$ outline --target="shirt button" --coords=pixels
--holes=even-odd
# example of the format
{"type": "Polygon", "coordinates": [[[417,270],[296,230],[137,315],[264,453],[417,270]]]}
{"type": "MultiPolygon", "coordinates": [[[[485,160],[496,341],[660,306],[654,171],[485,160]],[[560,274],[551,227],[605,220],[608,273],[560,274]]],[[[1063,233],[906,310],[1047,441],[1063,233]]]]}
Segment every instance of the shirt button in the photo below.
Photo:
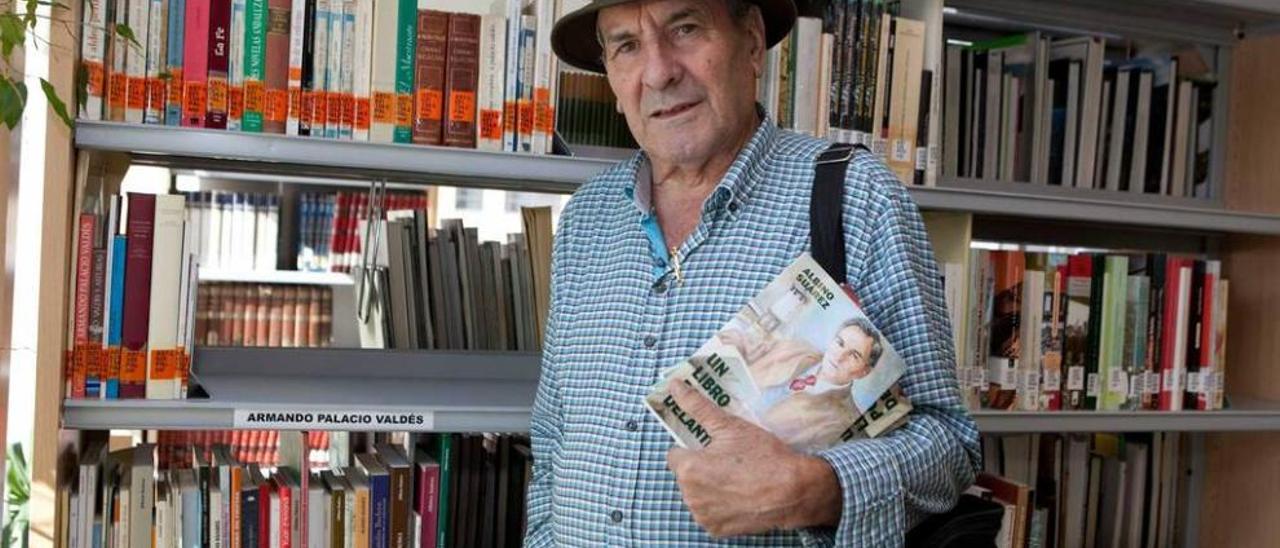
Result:
{"type": "Polygon", "coordinates": [[[650,348],[654,347],[657,343],[657,338],[651,335],[645,338],[643,342],[646,348],[650,348]]]}
{"type": "Polygon", "coordinates": [[[739,207],[737,202],[731,202],[728,206],[728,210],[732,213],[736,213],[739,207]]]}
{"type": "Polygon", "coordinates": [[[664,282],[657,282],[653,287],[653,291],[655,295],[661,295],[665,294],[668,289],[668,285],[664,282]]]}
{"type": "Polygon", "coordinates": [[[637,422],[633,420],[628,420],[625,425],[626,429],[633,432],[638,430],[639,426],[637,422]]]}
{"type": "Polygon", "coordinates": [[[609,515],[610,520],[615,523],[620,523],[623,519],[623,513],[618,510],[613,510],[609,515]]]}

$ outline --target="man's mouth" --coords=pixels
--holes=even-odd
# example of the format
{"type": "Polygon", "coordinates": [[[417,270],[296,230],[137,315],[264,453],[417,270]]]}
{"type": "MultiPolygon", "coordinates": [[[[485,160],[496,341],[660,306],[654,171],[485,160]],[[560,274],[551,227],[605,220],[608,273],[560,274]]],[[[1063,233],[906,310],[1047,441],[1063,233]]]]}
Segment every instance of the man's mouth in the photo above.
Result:
{"type": "Polygon", "coordinates": [[[691,102],[683,103],[667,108],[654,111],[650,116],[657,119],[667,119],[672,118],[684,113],[698,105],[701,101],[693,101],[691,102]]]}

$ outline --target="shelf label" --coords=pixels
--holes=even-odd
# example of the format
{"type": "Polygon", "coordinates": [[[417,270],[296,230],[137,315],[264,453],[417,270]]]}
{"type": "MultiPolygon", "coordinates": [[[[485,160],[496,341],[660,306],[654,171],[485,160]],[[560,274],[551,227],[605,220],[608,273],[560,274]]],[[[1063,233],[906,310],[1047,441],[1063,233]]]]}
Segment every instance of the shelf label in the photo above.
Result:
{"type": "Polygon", "coordinates": [[[404,412],[364,410],[320,411],[287,408],[259,409],[246,408],[234,410],[233,423],[234,428],[258,429],[305,430],[407,431],[426,431],[434,429],[434,414],[429,412],[404,412]]]}

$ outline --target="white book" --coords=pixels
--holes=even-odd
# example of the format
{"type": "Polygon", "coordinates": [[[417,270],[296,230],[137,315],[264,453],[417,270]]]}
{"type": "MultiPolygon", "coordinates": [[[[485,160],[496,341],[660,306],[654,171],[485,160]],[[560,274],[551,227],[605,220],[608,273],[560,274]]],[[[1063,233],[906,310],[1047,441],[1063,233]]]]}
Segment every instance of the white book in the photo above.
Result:
{"type": "Polygon", "coordinates": [[[267,197],[268,202],[266,238],[268,243],[265,254],[266,258],[265,270],[275,270],[278,261],[279,221],[279,196],[272,194],[267,197]]]}
{"type": "Polygon", "coordinates": [[[164,124],[166,95],[160,73],[165,69],[167,57],[166,52],[168,15],[167,14],[168,0],[150,0],[148,16],[148,38],[146,42],[146,62],[147,98],[144,110],[144,122],[150,124],[164,124]]]}
{"type": "MultiPolygon", "coordinates": [[[[111,82],[113,78],[122,77],[127,82],[129,51],[135,47],[115,31],[107,33],[110,57],[110,69],[107,74],[104,95],[110,95],[111,82]]],[[[127,5],[134,0],[109,0],[112,4],[112,25],[130,25],[130,20],[127,5]]],[[[125,94],[121,104],[113,109],[111,103],[104,99],[104,119],[120,120],[119,116],[127,116],[126,108],[124,103],[127,103],[127,83],[122,83],[118,91],[125,94]],[[110,114],[114,109],[118,114],[116,118],[111,118],[110,114]]]]}
{"type": "Polygon", "coordinates": [[[1066,123],[1062,156],[1062,187],[1071,186],[1076,179],[1076,172],[1078,167],[1076,163],[1078,143],[1077,139],[1079,130],[1080,110],[1080,76],[1082,65],[1078,62],[1070,62],[1068,73],[1066,123]]]}
{"type": "MultiPolygon", "coordinates": [[[[922,69],[929,71],[932,75],[930,98],[927,115],[930,120],[926,142],[927,150],[926,157],[925,186],[936,186],[942,157],[940,157],[945,127],[941,124],[944,115],[943,110],[944,92],[943,85],[943,56],[945,55],[943,34],[944,4],[943,0],[915,0],[901,4],[901,15],[924,23],[924,35],[922,69]]],[[[922,111],[918,116],[926,116],[922,111]]]]}
{"type": "Polygon", "coordinates": [[[354,96],[355,68],[358,63],[355,56],[356,20],[357,0],[343,0],[342,36],[342,60],[339,76],[342,110],[339,127],[339,138],[345,140],[352,140],[354,136],[353,113],[350,109],[354,96]]]}
{"type": "Polygon", "coordinates": [[[179,288],[184,274],[181,270],[182,262],[182,246],[185,199],[183,195],[157,195],[155,201],[155,208],[148,331],[148,361],[146,395],[148,399],[174,399],[178,392],[178,379],[171,374],[165,373],[157,378],[153,377],[162,364],[157,359],[157,351],[169,351],[177,346],[179,288]]]}
{"type": "MultiPolygon", "coordinates": [[[[1044,309],[1045,275],[1043,271],[1027,269],[1024,273],[1021,317],[1020,352],[1017,393],[1018,408],[1027,411],[1039,411],[1040,395],[1040,366],[1042,354],[1042,343],[1041,320],[1044,309]]],[[[1024,482],[1034,486],[1034,467],[1024,482]]],[[[1030,455],[1038,455],[1038,449],[1032,448],[1030,455]]]]}
{"type": "MultiPolygon", "coordinates": [[[[1177,315],[1174,343],[1174,349],[1182,349],[1186,348],[1188,333],[1188,319],[1190,307],[1190,290],[1192,271],[1191,267],[1181,267],[1178,273],[1179,279],[1179,290],[1174,311],[1177,315]]],[[[1165,371],[1162,376],[1163,390],[1171,392],[1171,407],[1175,410],[1183,409],[1184,378],[1186,374],[1186,352],[1178,351],[1174,353],[1173,371],[1165,371]]]]}
{"type": "Polygon", "coordinates": [[[1001,122],[998,159],[999,166],[998,175],[999,180],[1010,181],[1014,180],[1015,160],[1015,149],[1017,144],[1018,108],[1020,89],[1020,80],[1006,72],[1001,77],[1001,107],[1000,116],[1001,122]]]}
{"type": "Polygon", "coordinates": [[[107,2],[103,0],[84,0],[84,17],[85,24],[82,40],[82,61],[88,80],[85,109],[80,113],[86,120],[102,120],[104,116],[104,101],[106,93],[107,79],[106,57],[107,2]]]}
{"type": "MultiPolygon", "coordinates": [[[[223,507],[226,503],[223,491],[224,486],[216,482],[210,481],[207,497],[207,502],[209,506],[208,513],[208,523],[210,548],[223,548],[224,529],[226,525],[223,521],[223,507]]],[[[278,546],[278,543],[271,545],[278,546]]]]}
{"type": "Polygon", "coordinates": [[[268,248],[274,247],[275,243],[268,235],[269,225],[269,207],[265,202],[267,197],[262,195],[259,199],[258,206],[255,210],[254,218],[255,236],[252,270],[259,271],[267,271],[274,270],[274,263],[268,263],[268,248]]]}
{"type": "Polygon", "coordinates": [[[216,191],[209,191],[209,199],[206,203],[205,218],[206,227],[202,231],[206,242],[205,249],[205,257],[201,264],[212,269],[222,269],[221,255],[222,239],[222,209],[219,204],[223,198],[223,193],[216,191]]]}
{"type": "Polygon", "coordinates": [[[326,533],[328,521],[326,513],[329,505],[324,488],[324,482],[316,476],[311,476],[307,490],[308,503],[307,517],[308,543],[312,546],[328,547],[330,543],[326,533]]]}
{"type": "MultiPolygon", "coordinates": [[[[380,38],[372,41],[371,58],[371,89],[373,104],[372,111],[373,115],[370,123],[369,140],[373,142],[388,143],[393,142],[396,123],[395,117],[396,51],[397,41],[392,38],[380,38]]],[[[394,0],[376,0],[373,5],[372,36],[379,37],[392,37],[397,32],[398,6],[394,0]]]]}
{"type": "MultiPolygon", "coordinates": [[[[150,546],[153,526],[154,486],[153,474],[155,470],[154,447],[145,443],[134,448],[130,474],[130,498],[128,506],[129,523],[128,530],[129,547],[142,546],[150,546]]],[[[157,221],[159,218],[159,200],[157,200],[157,221]]]]}
{"type": "MultiPolygon", "coordinates": [[[[306,0],[292,0],[290,15],[290,40],[288,82],[289,102],[300,101],[304,52],[304,44],[306,24],[306,0]]],[[[295,136],[299,134],[300,120],[300,105],[296,109],[291,103],[288,113],[286,121],[286,135],[295,136]]]]}
{"type": "Polygon", "coordinates": [[[128,0],[128,25],[133,31],[137,44],[133,44],[126,40],[121,40],[117,42],[126,45],[126,72],[128,79],[128,88],[125,117],[125,121],[135,123],[143,123],[146,104],[147,58],[151,0],[128,0]]]}
{"type": "MultiPolygon", "coordinates": [[[[314,113],[327,112],[327,107],[329,72],[329,33],[331,25],[330,0],[315,0],[313,37],[312,80],[312,88],[314,99],[314,113]]],[[[326,130],[326,121],[318,116],[313,116],[310,131],[310,137],[327,137],[326,130]]],[[[390,4],[393,12],[395,8],[395,1],[383,0],[381,4],[390,4]]],[[[379,44],[389,40],[379,40],[379,44]]],[[[390,48],[394,53],[394,43],[390,48]]],[[[394,65],[394,55],[390,61],[394,65]]]]}
{"type": "MultiPolygon", "coordinates": [[[[519,86],[518,115],[520,110],[531,110],[533,105],[535,74],[537,19],[534,15],[523,15],[521,26],[519,86]]],[[[517,151],[522,152],[533,152],[534,141],[532,133],[523,132],[520,127],[521,123],[517,121],[517,151]]]]}
{"type": "Polygon", "coordinates": [[[1128,98],[1130,94],[1130,82],[1132,74],[1132,69],[1118,69],[1115,81],[1110,130],[1111,131],[1105,176],[1105,189],[1113,191],[1119,191],[1125,141],[1129,138],[1126,134],[1126,119],[1129,115],[1128,108],[1128,98]]]}
{"type": "Polygon", "coordinates": [[[533,94],[534,100],[535,124],[533,134],[532,153],[547,154],[551,152],[553,128],[547,126],[547,121],[543,119],[543,115],[554,111],[555,106],[551,99],[558,69],[558,60],[551,50],[550,32],[555,22],[555,0],[534,0],[534,8],[537,21],[537,31],[535,41],[534,90],[533,94]]]}
{"type": "Polygon", "coordinates": [[[506,14],[507,25],[505,69],[503,73],[505,77],[503,103],[504,107],[503,150],[508,151],[518,151],[517,106],[520,93],[520,76],[522,56],[520,53],[522,40],[522,31],[521,0],[506,0],[506,14]]]}
{"type": "Polygon", "coordinates": [[[240,204],[239,245],[237,249],[241,250],[237,255],[237,271],[253,271],[254,265],[256,242],[256,222],[258,206],[257,201],[258,196],[254,194],[244,194],[240,204]]]}
{"type": "Polygon", "coordinates": [[[986,71],[986,101],[985,122],[984,126],[986,133],[983,146],[982,171],[983,178],[993,180],[999,178],[1000,168],[1000,136],[1002,127],[1001,120],[1002,109],[1003,75],[1003,52],[991,51],[988,56],[988,63],[986,71]]]}
{"type": "Polygon", "coordinates": [[[1153,76],[1150,71],[1141,71],[1137,80],[1138,89],[1138,97],[1135,114],[1135,130],[1133,139],[1129,181],[1129,191],[1133,193],[1144,193],[1145,187],[1146,169],[1153,76]]]}
{"type": "Polygon", "coordinates": [[[343,91],[342,70],[343,65],[347,60],[344,56],[345,52],[344,48],[345,0],[330,0],[329,6],[328,53],[327,57],[328,63],[326,83],[327,113],[324,136],[331,139],[341,138],[341,95],[343,91]]]}
{"type": "Polygon", "coordinates": [[[353,99],[355,103],[355,118],[353,122],[353,139],[357,141],[370,141],[372,106],[372,73],[374,36],[373,32],[374,0],[357,0],[354,18],[353,57],[353,99]]]}
{"type": "Polygon", "coordinates": [[[268,526],[268,545],[272,547],[280,546],[281,536],[281,508],[279,490],[272,490],[268,502],[269,513],[268,526]]]}
{"type": "Polygon", "coordinates": [[[238,193],[223,193],[221,201],[218,205],[222,212],[220,253],[219,262],[220,267],[226,269],[235,269],[235,264],[233,252],[237,249],[236,245],[235,230],[239,221],[236,211],[235,203],[239,200],[238,193]]]}
{"type": "MultiPolygon", "coordinates": [[[[228,88],[231,94],[240,98],[241,106],[243,104],[245,77],[245,61],[247,0],[231,0],[232,11],[231,15],[228,57],[228,88]]],[[[231,108],[228,104],[227,131],[237,131],[241,130],[243,108],[231,108]]]]}
{"type": "Polygon", "coordinates": [[[819,70],[822,27],[822,20],[814,17],[801,17],[797,19],[793,32],[796,36],[795,45],[795,74],[792,80],[793,86],[793,130],[812,136],[817,135],[818,87],[821,86],[819,70]]]}
{"type": "Polygon", "coordinates": [[[816,136],[823,138],[829,138],[830,118],[830,96],[835,39],[833,34],[828,33],[821,34],[820,55],[818,66],[819,71],[817,83],[817,107],[816,118],[814,122],[816,136]]]}
{"type": "Polygon", "coordinates": [[[496,14],[482,15],[479,51],[480,67],[480,79],[478,85],[478,103],[479,113],[476,126],[477,136],[477,148],[481,150],[503,151],[503,104],[505,81],[507,31],[508,23],[504,16],[496,14]]]}

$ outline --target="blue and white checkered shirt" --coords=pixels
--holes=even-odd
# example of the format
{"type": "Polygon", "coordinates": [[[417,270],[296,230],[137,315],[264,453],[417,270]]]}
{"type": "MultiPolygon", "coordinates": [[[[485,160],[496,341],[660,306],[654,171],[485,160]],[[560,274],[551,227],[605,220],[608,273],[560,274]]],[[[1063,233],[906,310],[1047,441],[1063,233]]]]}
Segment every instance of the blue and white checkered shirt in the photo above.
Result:
{"type": "Polygon", "coordinates": [[[745,303],[809,247],[809,202],[816,156],[828,146],[821,140],[779,130],[766,118],[704,205],[699,225],[678,250],[684,281],[678,285],[650,207],[648,165],[643,152],[600,174],[579,189],[564,210],[554,244],[551,305],[541,377],[532,414],[533,477],[528,497],[527,546],[751,545],[756,546],[884,546],[902,544],[905,533],[926,514],[947,511],[972,480],[980,460],[977,428],[960,403],[954,369],[955,358],[939,275],[923,222],[907,191],[877,158],[860,152],[849,164],[843,205],[848,278],[864,309],[909,366],[900,384],[915,405],[908,424],[881,438],[850,442],[819,454],[836,470],[845,501],[838,529],[820,528],[714,540],[691,517],[665,460],[673,440],[642,403],[662,370],[692,354],[745,303]]]}

